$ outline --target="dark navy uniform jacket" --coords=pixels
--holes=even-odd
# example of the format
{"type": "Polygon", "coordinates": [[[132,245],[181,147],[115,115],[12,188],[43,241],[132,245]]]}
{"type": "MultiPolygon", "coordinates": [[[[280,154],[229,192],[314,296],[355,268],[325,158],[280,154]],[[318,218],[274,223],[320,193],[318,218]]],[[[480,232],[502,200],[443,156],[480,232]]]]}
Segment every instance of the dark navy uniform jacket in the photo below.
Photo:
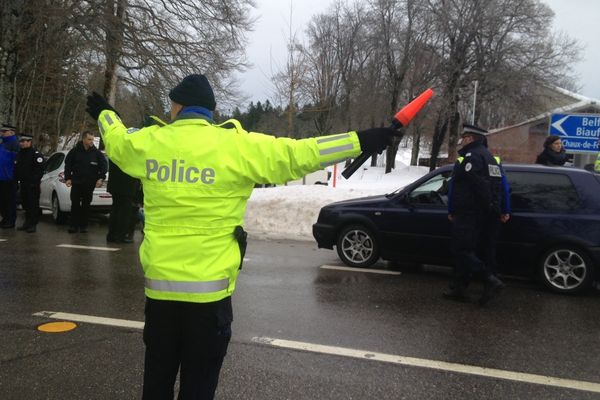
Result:
{"type": "Polygon", "coordinates": [[[93,184],[99,179],[105,180],[108,166],[105,156],[94,146],[86,150],[80,141],[74,148],[70,150],[65,159],[65,180],[71,180],[75,184],[93,184]]]}
{"type": "Polygon", "coordinates": [[[45,165],[45,160],[43,156],[39,151],[32,147],[21,149],[17,155],[15,163],[14,172],[15,179],[21,182],[34,183],[39,183],[42,177],[45,165]]]}
{"type": "Polygon", "coordinates": [[[510,213],[508,184],[502,167],[480,140],[465,145],[458,153],[460,157],[455,165],[450,182],[448,208],[450,214],[460,213],[467,214],[481,214],[492,213],[497,215],[510,213]]]}

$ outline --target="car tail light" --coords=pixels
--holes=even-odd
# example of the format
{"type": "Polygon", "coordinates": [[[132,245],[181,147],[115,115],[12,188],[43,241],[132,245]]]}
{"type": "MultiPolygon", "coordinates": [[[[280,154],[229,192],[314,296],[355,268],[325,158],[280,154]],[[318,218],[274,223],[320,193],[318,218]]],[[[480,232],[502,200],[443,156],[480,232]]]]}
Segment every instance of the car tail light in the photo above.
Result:
{"type": "Polygon", "coordinates": [[[65,183],[64,175],[64,171],[63,171],[58,174],[58,178],[59,182],[64,183],[65,183]]]}

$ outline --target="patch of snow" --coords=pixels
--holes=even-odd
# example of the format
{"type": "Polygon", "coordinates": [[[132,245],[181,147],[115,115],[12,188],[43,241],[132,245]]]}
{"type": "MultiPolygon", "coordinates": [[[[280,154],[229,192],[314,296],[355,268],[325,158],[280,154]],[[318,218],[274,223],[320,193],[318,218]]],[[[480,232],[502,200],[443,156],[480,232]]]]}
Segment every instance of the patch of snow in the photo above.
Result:
{"type": "Polygon", "coordinates": [[[350,199],[389,193],[403,187],[424,175],[428,172],[428,168],[411,166],[407,165],[408,160],[404,157],[397,160],[396,169],[386,175],[384,167],[363,167],[347,180],[340,176],[344,164],[338,164],[336,170],[336,187],[333,187],[333,176],[329,181],[329,185],[305,185],[283,186],[254,189],[249,200],[245,217],[244,226],[251,236],[272,239],[314,240],[312,234],[312,226],[317,220],[320,209],[329,203],[350,199]]]}

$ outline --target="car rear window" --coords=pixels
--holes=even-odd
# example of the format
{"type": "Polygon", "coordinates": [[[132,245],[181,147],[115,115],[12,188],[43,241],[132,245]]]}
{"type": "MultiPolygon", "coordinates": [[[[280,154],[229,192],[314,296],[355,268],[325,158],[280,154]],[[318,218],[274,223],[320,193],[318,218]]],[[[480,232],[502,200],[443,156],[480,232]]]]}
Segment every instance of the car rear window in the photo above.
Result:
{"type": "Polygon", "coordinates": [[[45,169],[46,172],[51,172],[55,170],[60,167],[65,157],[65,154],[61,153],[56,153],[51,156],[47,162],[45,169]]]}
{"type": "Polygon", "coordinates": [[[516,211],[518,210],[535,211],[544,211],[551,210],[558,211],[572,210],[578,208],[580,201],[576,190],[570,178],[566,174],[535,172],[516,172],[507,172],[507,176],[510,184],[511,202],[511,208],[516,211]]]}

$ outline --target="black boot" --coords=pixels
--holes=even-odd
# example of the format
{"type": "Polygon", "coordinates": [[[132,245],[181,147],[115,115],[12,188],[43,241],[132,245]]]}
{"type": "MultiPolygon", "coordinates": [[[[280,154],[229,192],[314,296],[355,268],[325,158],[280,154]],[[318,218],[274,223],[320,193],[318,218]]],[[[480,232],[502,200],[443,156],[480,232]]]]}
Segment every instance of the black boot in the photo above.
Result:
{"type": "Polygon", "coordinates": [[[36,225],[31,225],[27,227],[26,230],[27,233],[35,233],[36,231],[36,225]]]}
{"type": "Polygon", "coordinates": [[[466,286],[462,284],[451,283],[448,290],[441,295],[446,299],[459,302],[470,302],[471,300],[466,293],[466,286]]]}
{"type": "Polygon", "coordinates": [[[503,282],[494,275],[490,275],[485,279],[484,284],[484,290],[482,295],[478,302],[482,306],[487,304],[491,300],[499,295],[501,291],[505,286],[503,282]]]}

